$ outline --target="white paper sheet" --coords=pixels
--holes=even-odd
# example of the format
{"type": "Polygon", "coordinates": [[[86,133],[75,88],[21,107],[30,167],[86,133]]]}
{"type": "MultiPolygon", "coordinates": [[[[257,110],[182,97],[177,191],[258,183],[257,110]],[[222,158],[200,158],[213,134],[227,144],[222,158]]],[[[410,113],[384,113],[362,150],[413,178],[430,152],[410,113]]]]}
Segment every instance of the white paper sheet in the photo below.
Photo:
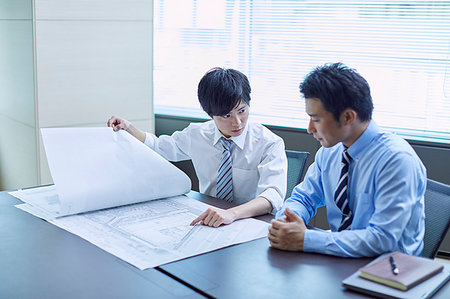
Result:
{"type": "MultiPolygon", "coordinates": [[[[228,246],[261,238],[267,235],[268,223],[253,219],[240,220],[228,225],[215,228],[199,225],[192,226],[188,224],[210,206],[183,195],[179,196],[114,208],[63,217],[53,218],[46,213],[28,203],[17,205],[17,207],[58,226],[85,239],[106,251],[118,257],[142,270],[228,246]]],[[[52,199],[56,194],[56,189],[51,186],[17,191],[9,193],[23,200],[26,196],[28,202],[39,202],[52,199]]]]}
{"type": "Polygon", "coordinates": [[[124,131],[113,132],[111,128],[59,128],[57,129],[42,129],[42,135],[50,169],[55,185],[11,192],[9,193],[25,202],[17,207],[60,227],[83,238],[140,269],[145,269],[235,244],[249,241],[266,236],[268,224],[254,219],[239,220],[230,225],[214,228],[198,225],[192,227],[188,224],[210,206],[182,195],[190,191],[191,183],[188,177],[180,170],[124,131]]]}
{"type": "Polygon", "coordinates": [[[42,137],[51,174],[58,193],[55,205],[59,205],[59,209],[54,206],[50,212],[56,212],[55,216],[62,216],[150,200],[184,194],[190,191],[191,185],[190,179],[181,171],[152,150],[123,130],[116,132],[106,126],[101,128],[51,128],[41,129],[42,137]]]}

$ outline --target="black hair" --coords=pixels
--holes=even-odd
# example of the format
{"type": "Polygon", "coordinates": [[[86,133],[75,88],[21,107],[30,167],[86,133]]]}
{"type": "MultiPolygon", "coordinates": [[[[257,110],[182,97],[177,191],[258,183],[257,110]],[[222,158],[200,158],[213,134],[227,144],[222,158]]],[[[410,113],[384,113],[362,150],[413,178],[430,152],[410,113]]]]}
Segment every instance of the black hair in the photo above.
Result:
{"type": "Polygon", "coordinates": [[[305,98],[316,98],[320,100],[327,111],[333,114],[334,118],[338,121],[343,111],[349,108],[355,110],[359,119],[364,122],[370,120],[372,116],[373,106],[372,98],[370,92],[370,88],[366,80],[355,70],[346,66],[341,63],[333,63],[317,67],[307,75],[299,87],[300,91],[305,98]]]}
{"type": "Polygon", "coordinates": [[[236,70],[216,67],[208,71],[201,79],[198,86],[198,99],[204,111],[210,116],[222,116],[227,114],[237,106],[242,99],[249,105],[250,103],[250,94],[251,90],[249,82],[246,76],[242,73],[236,70]]]}

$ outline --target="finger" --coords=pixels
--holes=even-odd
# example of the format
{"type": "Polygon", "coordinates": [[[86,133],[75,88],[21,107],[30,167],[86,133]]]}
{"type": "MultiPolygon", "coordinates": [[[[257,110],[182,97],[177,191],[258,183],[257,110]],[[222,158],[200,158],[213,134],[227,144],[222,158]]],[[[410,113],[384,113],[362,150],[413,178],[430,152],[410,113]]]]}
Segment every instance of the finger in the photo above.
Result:
{"type": "Polygon", "coordinates": [[[285,215],[283,216],[282,217],[277,219],[279,222],[286,223],[287,222],[286,217],[285,215]]]}
{"type": "Polygon", "coordinates": [[[108,126],[112,128],[114,130],[112,131],[117,131],[117,125],[114,119],[110,119],[108,122],[108,126]]]}
{"type": "Polygon", "coordinates": [[[114,124],[115,130],[118,131],[122,129],[124,129],[124,125],[121,121],[117,120],[114,124]]]}
{"type": "Polygon", "coordinates": [[[114,125],[115,121],[116,121],[116,117],[115,116],[111,116],[108,121],[108,126],[110,126],[114,125]]]}
{"type": "Polygon", "coordinates": [[[301,220],[301,219],[298,215],[288,208],[286,208],[285,213],[284,211],[286,217],[286,221],[291,222],[297,222],[301,220]]]}
{"type": "Polygon", "coordinates": [[[193,220],[190,224],[190,226],[192,226],[198,223],[202,220],[200,217],[197,217],[197,218],[193,220]]]}
{"type": "Polygon", "coordinates": [[[272,247],[280,248],[281,244],[278,242],[273,240],[269,240],[270,243],[272,247]]]}
{"type": "Polygon", "coordinates": [[[269,237],[269,241],[272,247],[278,248],[280,247],[280,243],[276,240],[274,239],[270,239],[269,237]]]}
{"type": "Polygon", "coordinates": [[[205,225],[212,226],[210,225],[212,218],[213,220],[214,215],[214,211],[210,209],[209,209],[205,212],[206,214],[206,216],[203,221],[205,225]]]}
{"type": "Polygon", "coordinates": [[[279,237],[277,233],[269,232],[268,235],[269,240],[274,240],[278,241],[279,239],[279,237]]]}
{"type": "Polygon", "coordinates": [[[193,225],[201,221],[206,217],[207,213],[206,211],[205,211],[191,222],[190,225],[193,225]]]}
{"type": "Polygon", "coordinates": [[[277,229],[272,226],[270,226],[268,230],[269,234],[277,234],[278,230],[279,229],[277,229]]]}
{"type": "Polygon", "coordinates": [[[205,211],[197,217],[199,219],[203,221],[204,221],[207,216],[209,215],[209,211],[207,210],[205,211]]]}
{"type": "Polygon", "coordinates": [[[284,223],[278,220],[272,220],[271,223],[271,228],[273,228],[275,230],[279,230],[284,224],[284,223]]]}
{"type": "Polygon", "coordinates": [[[212,218],[210,223],[212,227],[218,227],[221,223],[223,220],[223,218],[217,213],[215,213],[213,218],[212,218]],[[219,223],[218,225],[216,224],[219,223]]]}
{"type": "Polygon", "coordinates": [[[223,219],[224,218],[220,217],[214,222],[213,226],[217,228],[218,227],[222,224],[224,223],[223,219]]]}
{"type": "Polygon", "coordinates": [[[269,236],[267,236],[270,242],[276,242],[277,240],[277,238],[270,234],[267,235],[269,236]]]}

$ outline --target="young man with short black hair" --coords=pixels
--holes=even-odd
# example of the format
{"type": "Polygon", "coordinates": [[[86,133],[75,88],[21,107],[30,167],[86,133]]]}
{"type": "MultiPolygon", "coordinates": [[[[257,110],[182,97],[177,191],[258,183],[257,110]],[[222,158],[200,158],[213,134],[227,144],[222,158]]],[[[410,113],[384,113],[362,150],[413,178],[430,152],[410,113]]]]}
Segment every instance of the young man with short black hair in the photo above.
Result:
{"type": "Polygon", "coordinates": [[[354,70],[340,63],[319,66],[306,76],[305,81],[299,85],[306,102],[306,111],[310,118],[308,132],[323,145],[316,154],[315,161],[308,170],[302,183],[295,187],[292,195],[277,214],[278,219],[272,221],[268,236],[272,247],[293,251],[317,252],[332,255],[354,257],[375,256],[385,252],[399,251],[413,255],[420,255],[423,248],[424,224],[424,194],[426,187],[426,169],[410,145],[400,137],[382,131],[371,118],[373,107],[369,86],[365,79],[354,70]],[[305,224],[315,215],[317,207],[327,206],[327,216],[331,231],[322,231],[306,228],[305,224]]]}
{"type": "Polygon", "coordinates": [[[203,109],[213,120],[203,123],[192,123],[182,131],[178,131],[169,136],[165,135],[157,137],[153,134],[141,132],[129,122],[123,119],[113,116],[108,121],[108,125],[116,131],[121,129],[125,130],[170,161],[192,160],[197,175],[199,179],[200,192],[239,204],[238,206],[225,210],[217,208],[210,208],[192,221],[191,225],[198,223],[210,226],[217,227],[223,224],[229,224],[238,219],[250,217],[277,211],[282,206],[286,191],[287,169],[287,161],[283,140],[262,125],[248,122],[251,87],[247,77],[235,69],[213,68],[203,76],[198,86],[198,98],[203,109]]]}

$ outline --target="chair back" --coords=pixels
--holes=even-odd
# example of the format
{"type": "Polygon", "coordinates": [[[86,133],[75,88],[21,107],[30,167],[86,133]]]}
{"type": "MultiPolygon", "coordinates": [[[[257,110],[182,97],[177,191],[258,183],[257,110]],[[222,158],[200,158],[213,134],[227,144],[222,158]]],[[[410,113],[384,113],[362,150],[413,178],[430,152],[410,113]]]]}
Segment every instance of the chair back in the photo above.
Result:
{"type": "Polygon", "coordinates": [[[450,223],[450,186],[427,178],[427,186],[424,198],[425,198],[425,224],[424,247],[422,254],[423,257],[434,258],[448,230],[450,223]]]}
{"type": "Polygon", "coordinates": [[[302,178],[305,168],[307,160],[310,154],[309,152],[286,150],[286,153],[288,162],[287,185],[287,190],[285,199],[290,197],[294,187],[299,184],[302,178]]]}

